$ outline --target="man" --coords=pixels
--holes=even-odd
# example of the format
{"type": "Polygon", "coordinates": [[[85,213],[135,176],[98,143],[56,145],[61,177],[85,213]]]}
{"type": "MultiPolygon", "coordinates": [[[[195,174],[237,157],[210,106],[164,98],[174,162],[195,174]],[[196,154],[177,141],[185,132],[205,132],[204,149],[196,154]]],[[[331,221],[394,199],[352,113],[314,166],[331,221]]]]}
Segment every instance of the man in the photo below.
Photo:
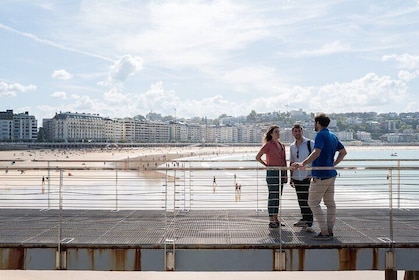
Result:
{"type": "Polygon", "coordinates": [[[315,138],[314,149],[310,155],[301,162],[293,163],[292,167],[295,169],[301,168],[311,163],[313,168],[312,173],[313,180],[310,185],[308,203],[319,225],[321,232],[316,236],[312,237],[313,240],[329,240],[333,238],[333,232],[336,216],[336,206],[334,198],[335,186],[335,181],[337,173],[333,167],[340,163],[347,154],[346,149],[336,136],[327,129],[331,119],[327,115],[322,113],[315,117],[315,130],[318,132],[315,138]],[[324,215],[320,205],[322,198],[327,209],[327,217],[324,215]],[[336,152],[339,153],[335,159],[336,152]]]}
{"type": "MultiPolygon", "coordinates": [[[[313,214],[308,204],[309,190],[311,179],[311,172],[307,170],[299,169],[295,170],[291,170],[291,176],[290,185],[295,188],[302,217],[302,218],[293,225],[299,227],[305,227],[307,232],[313,232],[312,226],[313,222],[313,214]]],[[[294,162],[298,162],[308,157],[313,149],[314,145],[313,141],[304,137],[303,134],[303,128],[299,124],[295,124],[292,129],[292,134],[295,140],[290,146],[290,164],[291,166],[294,162]]]]}

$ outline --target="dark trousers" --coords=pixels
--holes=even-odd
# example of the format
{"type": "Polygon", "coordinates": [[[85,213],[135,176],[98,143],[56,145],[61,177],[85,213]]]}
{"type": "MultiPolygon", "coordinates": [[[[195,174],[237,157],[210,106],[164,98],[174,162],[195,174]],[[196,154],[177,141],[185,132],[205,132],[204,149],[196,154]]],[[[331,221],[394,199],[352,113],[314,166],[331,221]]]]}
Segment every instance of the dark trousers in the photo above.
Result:
{"type": "Polygon", "coordinates": [[[308,226],[312,226],[313,220],[313,214],[309,206],[308,205],[308,200],[310,183],[311,179],[307,178],[309,179],[299,180],[293,180],[296,192],[297,193],[298,203],[299,204],[302,216],[302,220],[306,221],[308,226]]]}
{"type": "Polygon", "coordinates": [[[280,171],[278,170],[267,170],[266,176],[266,180],[268,187],[268,210],[269,216],[274,216],[278,215],[279,204],[279,200],[280,194],[282,195],[283,185],[281,182],[280,177],[280,171]],[[280,191],[280,186],[281,188],[281,193],[280,191]]]}

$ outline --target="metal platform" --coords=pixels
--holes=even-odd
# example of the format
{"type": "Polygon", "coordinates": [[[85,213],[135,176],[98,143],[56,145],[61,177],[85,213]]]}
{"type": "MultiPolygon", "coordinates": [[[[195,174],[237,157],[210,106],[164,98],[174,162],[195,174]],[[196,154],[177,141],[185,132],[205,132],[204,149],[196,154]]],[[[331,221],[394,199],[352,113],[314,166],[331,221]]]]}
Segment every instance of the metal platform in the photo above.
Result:
{"type": "MultiPolygon", "coordinates": [[[[419,259],[419,209],[386,209],[342,209],[337,211],[337,219],[333,241],[314,241],[310,239],[314,234],[292,225],[299,216],[298,210],[282,210],[282,218],[286,225],[278,229],[269,229],[267,213],[253,210],[200,210],[172,212],[153,210],[130,210],[116,211],[94,210],[62,210],[16,209],[0,209],[0,269],[58,269],[126,270],[234,271],[239,270],[267,271],[274,270],[383,270],[387,269],[402,270],[417,270],[419,259]]],[[[316,222],[313,228],[318,232],[316,222]]]]}

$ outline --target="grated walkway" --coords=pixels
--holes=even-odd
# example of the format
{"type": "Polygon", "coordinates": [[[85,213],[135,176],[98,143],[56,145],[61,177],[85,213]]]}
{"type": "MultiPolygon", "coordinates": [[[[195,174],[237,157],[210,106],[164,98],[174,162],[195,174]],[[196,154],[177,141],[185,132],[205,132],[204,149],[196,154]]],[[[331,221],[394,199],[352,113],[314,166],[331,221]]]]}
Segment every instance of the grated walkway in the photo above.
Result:
{"type": "MultiPolygon", "coordinates": [[[[63,210],[61,216],[61,230],[59,226],[60,216],[58,210],[20,209],[0,209],[0,246],[24,245],[29,246],[44,246],[57,244],[59,239],[64,244],[75,246],[89,247],[89,245],[109,247],[125,247],[162,248],[168,240],[174,240],[177,248],[259,248],[274,247],[280,244],[284,248],[304,248],[331,247],[335,248],[351,246],[360,247],[388,247],[390,243],[394,247],[402,247],[418,248],[419,209],[397,209],[392,211],[392,222],[390,218],[390,209],[338,209],[333,241],[314,241],[309,238],[317,233],[307,233],[303,228],[294,227],[293,223],[299,218],[299,210],[282,210],[282,218],[286,225],[278,229],[269,229],[267,213],[253,210],[202,210],[180,211],[175,214],[157,210],[127,210],[117,211],[95,210],[63,210]]],[[[313,227],[316,232],[319,231],[316,221],[313,227]]]]}

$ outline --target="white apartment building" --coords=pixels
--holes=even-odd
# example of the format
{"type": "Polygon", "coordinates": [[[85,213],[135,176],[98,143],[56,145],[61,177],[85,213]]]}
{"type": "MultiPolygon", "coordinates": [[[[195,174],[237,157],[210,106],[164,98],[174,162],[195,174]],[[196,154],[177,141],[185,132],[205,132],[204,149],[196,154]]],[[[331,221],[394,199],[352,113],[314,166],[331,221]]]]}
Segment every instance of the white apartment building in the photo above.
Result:
{"type": "Polygon", "coordinates": [[[19,140],[23,140],[36,141],[38,137],[38,134],[37,121],[34,116],[30,116],[28,112],[24,112],[26,113],[15,114],[13,117],[13,139],[19,140]]]}
{"type": "Polygon", "coordinates": [[[0,112],[0,140],[10,140],[12,139],[13,125],[13,110],[8,110],[4,112],[0,112]]]}
{"type": "MultiPolygon", "coordinates": [[[[342,141],[353,141],[354,139],[354,133],[349,131],[341,131],[337,132],[334,132],[341,142],[342,141]]],[[[370,136],[371,138],[371,135],[370,136]]]]}
{"type": "Polygon", "coordinates": [[[237,127],[229,126],[220,126],[219,128],[220,132],[219,133],[220,137],[219,142],[222,143],[236,143],[238,138],[238,132],[237,127]]]}
{"type": "Polygon", "coordinates": [[[203,125],[194,124],[186,126],[188,127],[188,142],[193,143],[198,143],[202,142],[203,138],[203,129],[205,126],[203,125]]]}
{"type": "Polygon", "coordinates": [[[168,143],[170,140],[170,129],[169,124],[163,122],[153,121],[138,120],[136,123],[136,130],[138,134],[137,142],[146,143],[168,143]]]}
{"type": "Polygon", "coordinates": [[[30,116],[28,112],[16,114],[13,113],[13,110],[7,110],[4,112],[0,112],[0,140],[25,141],[36,141],[38,137],[37,121],[34,116],[30,116]]]}
{"type": "Polygon", "coordinates": [[[105,120],[97,115],[74,113],[67,112],[57,114],[51,119],[44,119],[43,124],[45,131],[46,138],[50,141],[67,141],[71,142],[96,141],[105,141],[105,120]]]}
{"type": "Polygon", "coordinates": [[[357,139],[364,142],[368,142],[372,141],[371,134],[371,133],[363,131],[357,131],[356,133],[357,139]]]}
{"type": "Polygon", "coordinates": [[[189,129],[187,125],[187,124],[180,122],[173,122],[171,123],[170,124],[170,141],[173,142],[179,142],[184,143],[189,142],[189,135],[188,131],[189,129]]]}

